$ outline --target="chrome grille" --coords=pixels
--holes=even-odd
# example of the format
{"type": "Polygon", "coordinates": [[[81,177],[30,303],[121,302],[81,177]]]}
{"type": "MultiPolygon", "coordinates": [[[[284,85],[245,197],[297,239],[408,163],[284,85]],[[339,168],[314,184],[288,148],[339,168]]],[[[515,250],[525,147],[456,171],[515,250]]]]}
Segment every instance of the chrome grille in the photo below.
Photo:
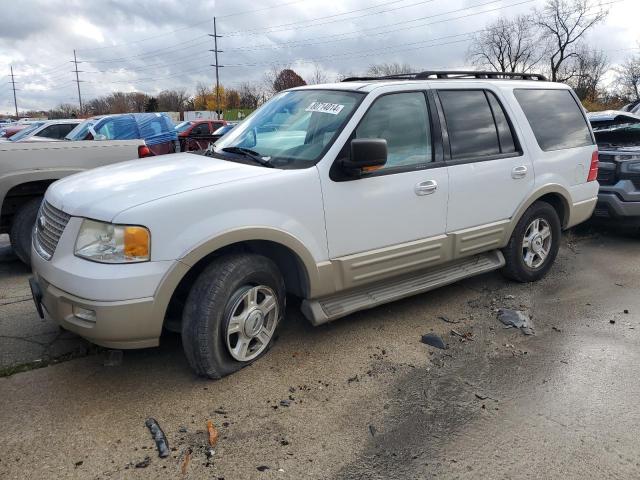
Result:
{"type": "Polygon", "coordinates": [[[55,251],[61,236],[70,218],[69,215],[50,205],[47,201],[43,201],[36,220],[34,240],[34,244],[36,249],[41,256],[47,260],[51,259],[55,251]]]}

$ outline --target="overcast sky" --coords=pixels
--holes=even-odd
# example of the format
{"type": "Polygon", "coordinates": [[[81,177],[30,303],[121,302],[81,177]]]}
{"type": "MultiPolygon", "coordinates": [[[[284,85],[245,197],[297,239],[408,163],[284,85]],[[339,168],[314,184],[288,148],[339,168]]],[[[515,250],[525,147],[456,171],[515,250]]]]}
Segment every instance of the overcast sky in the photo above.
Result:
{"type": "MultiPolygon", "coordinates": [[[[216,0],[103,0],[99,1],[53,0],[3,1],[0,10],[0,72],[6,76],[13,64],[20,110],[47,109],[62,103],[78,103],[73,63],[73,49],[77,50],[83,100],[114,91],[142,91],[151,95],[167,88],[183,88],[192,93],[197,82],[213,83],[213,39],[207,35],[213,32],[213,16],[217,17],[219,39],[221,83],[230,88],[243,81],[261,81],[272,64],[290,65],[305,78],[309,77],[318,64],[332,81],[339,73],[361,73],[372,63],[405,62],[420,68],[464,68],[469,35],[501,16],[510,17],[542,5],[544,0],[358,0],[327,1],[305,0],[216,0]]],[[[638,52],[640,0],[601,0],[610,12],[606,21],[591,32],[587,41],[605,50],[613,65],[638,52]]],[[[7,75],[0,83],[0,113],[13,112],[13,96],[7,75]]]]}

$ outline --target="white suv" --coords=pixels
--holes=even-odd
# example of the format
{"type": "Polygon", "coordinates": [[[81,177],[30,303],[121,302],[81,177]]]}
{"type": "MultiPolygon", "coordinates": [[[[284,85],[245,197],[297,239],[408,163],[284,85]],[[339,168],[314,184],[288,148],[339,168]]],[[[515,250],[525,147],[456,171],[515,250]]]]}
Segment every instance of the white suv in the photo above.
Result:
{"type": "Polygon", "coordinates": [[[34,232],[32,255],[34,274],[31,284],[38,311],[98,345],[115,348],[156,347],[163,327],[180,331],[188,362],[198,374],[218,379],[252,362],[268,349],[284,313],[286,294],[301,298],[303,313],[315,326],[367,308],[500,268],[507,277],[523,282],[538,280],[551,268],[558,250],[562,230],[590,218],[597,199],[597,147],[580,103],[568,86],[547,82],[539,75],[466,72],[427,72],[379,79],[349,79],[341,83],[303,87],[281,92],[209,149],[208,155],[178,154],[117,164],[66,177],[48,189],[34,232]]]}

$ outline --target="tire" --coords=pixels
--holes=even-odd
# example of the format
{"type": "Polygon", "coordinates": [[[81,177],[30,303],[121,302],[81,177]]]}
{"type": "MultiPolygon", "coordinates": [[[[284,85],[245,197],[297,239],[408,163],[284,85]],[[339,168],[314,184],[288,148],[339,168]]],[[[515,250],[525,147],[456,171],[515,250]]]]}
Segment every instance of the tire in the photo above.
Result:
{"type": "Polygon", "coordinates": [[[554,262],[559,249],[561,236],[561,225],[559,217],[555,209],[549,204],[539,200],[527,209],[514,230],[507,246],[502,250],[505,258],[506,263],[501,272],[508,278],[523,283],[536,281],[542,278],[547,274],[554,262]],[[524,244],[526,235],[529,240],[529,248],[524,244]],[[551,236],[544,237],[547,230],[551,236]],[[538,221],[537,228],[534,222],[538,221]]]}
{"type": "Polygon", "coordinates": [[[32,265],[30,256],[31,252],[32,232],[40,206],[42,202],[42,196],[34,199],[30,200],[21,207],[14,216],[9,235],[11,244],[15,254],[20,260],[28,266],[32,265]]]}
{"type": "Polygon", "coordinates": [[[277,327],[284,316],[286,297],[284,281],[276,265],[268,258],[253,254],[234,254],[218,258],[205,268],[196,280],[187,297],[182,320],[182,344],[189,365],[199,375],[214,379],[226,376],[252,363],[266,353],[274,340],[277,327]]]}

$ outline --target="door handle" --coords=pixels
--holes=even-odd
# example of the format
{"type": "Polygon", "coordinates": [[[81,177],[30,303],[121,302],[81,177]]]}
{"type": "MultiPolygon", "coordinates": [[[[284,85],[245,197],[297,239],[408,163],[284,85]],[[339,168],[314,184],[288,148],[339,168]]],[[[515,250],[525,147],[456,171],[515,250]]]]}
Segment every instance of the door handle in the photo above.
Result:
{"type": "Polygon", "coordinates": [[[437,190],[438,185],[435,180],[430,180],[421,182],[416,185],[414,189],[416,195],[421,196],[432,194],[437,190]]]}
{"type": "Polygon", "coordinates": [[[520,179],[526,177],[526,176],[528,172],[528,168],[525,166],[519,166],[512,169],[512,178],[515,179],[520,179]]]}

